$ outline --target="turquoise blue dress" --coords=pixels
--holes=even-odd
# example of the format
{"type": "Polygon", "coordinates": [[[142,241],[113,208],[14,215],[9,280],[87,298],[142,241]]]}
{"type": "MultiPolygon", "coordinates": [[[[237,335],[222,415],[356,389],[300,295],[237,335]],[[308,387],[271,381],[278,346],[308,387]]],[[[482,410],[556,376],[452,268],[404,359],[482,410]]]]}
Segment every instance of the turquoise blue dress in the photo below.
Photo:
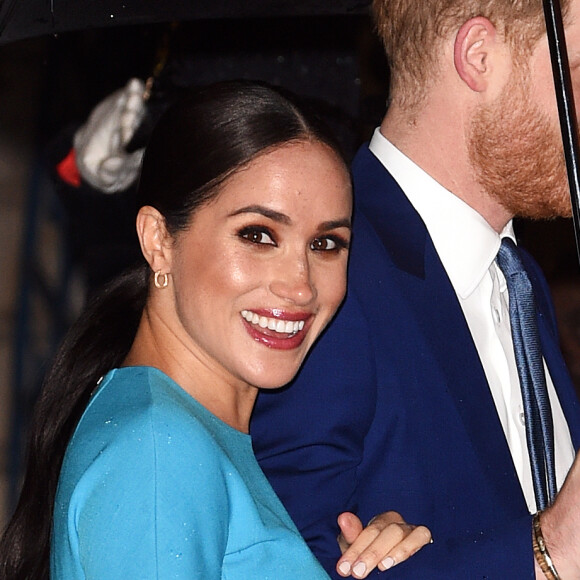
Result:
{"type": "Polygon", "coordinates": [[[128,367],[108,372],[93,396],[69,444],[61,471],[55,506],[51,559],[51,580],[110,580],[167,579],[284,580],[288,579],[329,580],[308,548],[260,469],[253,455],[250,437],[228,426],[202,406],[161,371],[148,367],[128,367]]]}

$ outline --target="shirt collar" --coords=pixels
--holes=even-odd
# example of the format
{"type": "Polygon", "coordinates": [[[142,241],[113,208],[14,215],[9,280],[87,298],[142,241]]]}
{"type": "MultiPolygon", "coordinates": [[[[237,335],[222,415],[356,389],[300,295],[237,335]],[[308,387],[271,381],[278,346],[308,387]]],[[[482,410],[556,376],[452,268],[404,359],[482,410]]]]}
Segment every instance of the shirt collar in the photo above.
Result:
{"type": "Polygon", "coordinates": [[[425,224],[440,259],[457,294],[463,299],[467,298],[478,286],[494,261],[500,246],[501,239],[507,236],[515,240],[512,222],[508,223],[499,235],[481,215],[462,200],[445,188],[407,157],[383,136],[377,127],[369,146],[370,150],[395,179],[425,224]]]}

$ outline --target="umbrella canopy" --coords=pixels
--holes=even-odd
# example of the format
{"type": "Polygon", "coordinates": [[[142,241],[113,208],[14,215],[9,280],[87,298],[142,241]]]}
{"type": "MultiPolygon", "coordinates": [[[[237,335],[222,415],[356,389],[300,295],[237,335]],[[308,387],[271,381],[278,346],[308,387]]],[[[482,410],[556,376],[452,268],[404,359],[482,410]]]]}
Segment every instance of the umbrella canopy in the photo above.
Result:
{"type": "Polygon", "coordinates": [[[253,17],[275,17],[309,15],[362,14],[367,13],[370,0],[0,0],[0,45],[26,38],[70,31],[115,26],[165,22],[180,20],[253,17]]]}

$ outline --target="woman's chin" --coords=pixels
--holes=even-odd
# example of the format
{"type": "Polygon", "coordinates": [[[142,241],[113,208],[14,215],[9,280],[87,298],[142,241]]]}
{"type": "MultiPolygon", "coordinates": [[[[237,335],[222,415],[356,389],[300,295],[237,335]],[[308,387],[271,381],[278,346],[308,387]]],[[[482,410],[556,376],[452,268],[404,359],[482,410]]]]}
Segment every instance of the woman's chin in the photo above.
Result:
{"type": "Polygon", "coordinates": [[[276,373],[275,375],[267,377],[262,376],[255,384],[259,389],[268,390],[273,390],[284,387],[290,383],[296,375],[296,372],[292,372],[290,373],[276,373]]]}

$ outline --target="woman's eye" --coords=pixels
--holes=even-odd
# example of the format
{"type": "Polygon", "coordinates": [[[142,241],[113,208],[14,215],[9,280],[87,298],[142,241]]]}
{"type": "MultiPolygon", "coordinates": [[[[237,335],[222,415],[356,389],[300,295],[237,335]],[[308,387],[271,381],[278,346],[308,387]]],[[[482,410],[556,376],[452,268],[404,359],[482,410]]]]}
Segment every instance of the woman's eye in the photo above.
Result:
{"type": "Polygon", "coordinates": [[[311,245],[311,249],[315,251],[325,252],[326,251],[338,251],[348,247],[348,243],[344,240],[332,237],[325,237],[323,238],[317,238],[312,241],[311,245]]]}
{"type": "Polygon", "coordinates": [[[262,244],[275,245],[274,241],[271,234],[267,230],[256,228],[246,228],[241,231],[239,235],[244,239],[252,243],[257,244],[262,244]]]}

